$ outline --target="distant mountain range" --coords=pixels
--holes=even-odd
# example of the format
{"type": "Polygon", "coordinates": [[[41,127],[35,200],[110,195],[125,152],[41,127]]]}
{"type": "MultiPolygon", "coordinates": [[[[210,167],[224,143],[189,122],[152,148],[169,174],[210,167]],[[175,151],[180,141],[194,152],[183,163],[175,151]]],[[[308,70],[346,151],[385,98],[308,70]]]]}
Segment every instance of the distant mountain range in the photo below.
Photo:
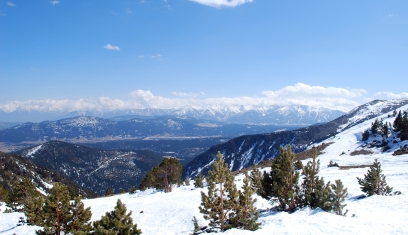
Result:
{"type": "Polygon", "coordinates": [[[376,100],[358,107],[346,114],[332,121],[323,124],[310,126],[302,129],[264,134],[239,136],[226,142],[212,147],[205,152],[199,155],[183,168],[184,175],[191,177],[195,177],[200,173],[206,174],[210,170],[212,166],[211,162],[215,160],[217,152],[220,151],[224,155],[225,161],[233,171],[249,167],[254,163],[259,163],[263,161],[275,158],[278,154],[281,146],[291,145],[295,153],[303,151],[309,146],[315,143],[325,140],[339,132],[380,115],[394,110],[408,104],[408,99],[398,100],[384,101],[376,100]]]}
{"type": "Polygon", "coordinates": [[[265,125],[233,124],[224,124],[219,122],[200,120],[189,118],[176,118],[166,117],[151,119],[134,119],[119,121],[87,116],[78,116],[78,117],[63,119],[55,121],[46,121],[39,123],[25,123],[9,128],[0,131],[0,142],[15,143],[39,141],[40,142],[54,140],[60,140],[72,142],[76,142],[86,140],[98,141],[153,138],[157,138],[161,139],[166,138],[215,137],[233,137],[248,134],[267,133],[282,129],[292,129],[300,127],[293,125],[287,126],[265,125]]]}
{"type": "Polygon", "coordinates": [[[38,165],[53,169],[64,175],[77,184],[94,192],[103,196],[109,186],[116,194],[122,190],[126,191],[132,187],[137,187],[147,171],[160,163],[163,158],[155,153],[149,151],[111,150],[101,150],[63,142],[59,141],[52,141],[31,147],[15,152],[14,153],[28,159],[38,165]]]}
{"type": "Polygon", "coordinates": [[[151,119],[161,117],[203,119],[211,121],[215,121],[227,123],[246,124],[289,125],[309,125],[319,123],[327,122],[341,116],[345,112],[323,108],[315,108],[307,106],[294,105],[286,106],[242,106],[237,105],[225,107],[215,105],[203,108],[187,107],[179,109],[156,109],[152,108],[103,112],[90,111],[84,112],[47,112],[33,111],[17,110],[13,112],[7,112],[0,109],[0,120],[6,122],[40,122],[46,120],[56,120],[80,116],[92,116],[110,119],[114,121],[122,121],[136,118],[141,119],[151,119]]]}

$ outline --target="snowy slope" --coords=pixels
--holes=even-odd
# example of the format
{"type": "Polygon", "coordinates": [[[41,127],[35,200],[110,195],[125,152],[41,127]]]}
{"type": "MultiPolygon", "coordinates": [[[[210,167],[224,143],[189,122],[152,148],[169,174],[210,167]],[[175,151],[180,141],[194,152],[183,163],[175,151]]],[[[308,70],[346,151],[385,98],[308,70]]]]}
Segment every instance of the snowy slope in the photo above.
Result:
{"type": "MultiPolygon", "coordinates": [[[[229,235],[290,234],[408,234],[408,155],[392,156],[394,150],[408,143],[408,141],[400,142],[386,152],[382,152],[380,148],[368,148],[373,153],[369,155],[350,155],[354,150],[368,149],[367,145],[361,141],[361,133],[370,126],[375,119],[370,119],[348,128],[323,142],[332,142],[318,158],[321,163],[319,175],[332,182],[337,179],[341,179],[349,194],[346,201],[348,212],[347,217],[343,217],[319,210],[302,209],[293,213],[263,211],[259,220],[262,224],[260,229],[254,232],[232,229],[223,233],[229,235]],[[381,162],[383,172],[386,176],[388,185],[394,188],[394,191],[401,191],[403,195],[391,196],[374,196],[362,199],[357,199],[362,193],[355,177],[363,177],[369,168],[357,168],[346,170],[340,170],[335,167],[327,167],[328,163],[332,160],[343,166],[370,164],[377,158],[381,162]]],[[[85,205],[91,207],[93,214],[92,220],[99,219],[107,211],[112,210],[119,197],[133,213],[134,220],[145,235],[167,234],[190,234],[193,230],[192,217],[196,216],[201,227],[207,223],[197,209],[200,204],[200,189],[196,189],[191,186],[183,186],[168,194],[150,191],[138,192],[132,195],[126,194],[103,198],[85,200],[85,205]]],[[[19,213],[7,214],[0,213],[0,234],[34,234],[35,227],[25,226],[15,227],[19,217],[19,213]]],[[[258,197],[256,207],[263,210],[271,206],[266,201],[258,197]]],[[[242,183],[243,175],[238,175],[235,179],[239,187],[242,183]]],[[[392,122],[394,118],[388,118],[388,114],[383,114],[384,121],[392,122]]],[[[401,110],[407,110],[408,106],[402,106],[401,110]]],[[[390,135],[389,140],[394,139],[395,135],[390,135]]],[[[367,142],[371,142],[376,138],[372,138],[367,142]]]]}

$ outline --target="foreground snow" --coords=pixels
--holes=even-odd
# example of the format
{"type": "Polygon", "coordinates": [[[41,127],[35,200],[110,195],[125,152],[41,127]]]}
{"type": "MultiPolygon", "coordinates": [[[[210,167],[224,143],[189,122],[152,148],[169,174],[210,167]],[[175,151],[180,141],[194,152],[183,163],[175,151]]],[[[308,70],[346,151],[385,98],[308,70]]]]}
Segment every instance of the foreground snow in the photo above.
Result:
{"type": "MultiPolygon", "coordinates": [[[[235,235],[258,234],[393,234],[408,234],[408,155],[392,156],[392,152],[401,145],[408,144],[407,142],[396,145],[386,153],[382,153],[379,149],[371,149],[374,154],[350,156],[351,151],[362,149],[361,134],[373,120],[369,120],[343,132],[325,142],[334,142],[325,149],[323,154],[318,157],[321,163],[319,175],[332,182],[337,179],[341,179],[349,194],[346,203],[349,211],[346,217],[338,216],[318,209],[314,210],[306,208],[291,214],[280,212],[269,212],[265,209],[270,207],[269,203],[263,199],[258,197],[257,208],[263,211],[259,219],[262,224],[260,229],[254,232],[234,229],[227,231],[223,234],[235,235]],[[391,196],[374,196],[362,199],[357,199],[362,193],[355,177],[363,177],[369,168],[355,168],[347,170],[340,170],[335,167],[326,167],[331,160],[342,166],[372,164],[374,159],[378,159],[382,165],[383,172],[387,178],[388,185],[394,188],[394,191],[401,191],[403,195],[391,196]]],[[[197,218],[201,227],[207,224],[199,212],[198,207],[201,201],[200,194],[201,189],[195,189],[192,185],[175,188],[172,193],[164,193],[150,190],[133,194],[126,194],[103,198],[84,200],[85,206],[90,206],[93,214],[92,220],[98,220],[105,212],[113,210],[118,198],[125,203],[128,209],[133,211],[133,217],[134,221],[142,231],[144,235],[155,235],[160,234],[171,235],[193,233],[193,215],[197,218]]],[[[37,227],[24,225],[15,227],[22,213],[14,213],[8,214],[0,213],[0,234],[35,234],[37,227]]],[[[243,175],[237,175],[236,180],[239,187],[242,183],[243,175]]],[[[384,115],[385,121],[393,121],[387,119],[384,115]]],[[[0,209],[4,211],[4,204],[0,209]]]]}

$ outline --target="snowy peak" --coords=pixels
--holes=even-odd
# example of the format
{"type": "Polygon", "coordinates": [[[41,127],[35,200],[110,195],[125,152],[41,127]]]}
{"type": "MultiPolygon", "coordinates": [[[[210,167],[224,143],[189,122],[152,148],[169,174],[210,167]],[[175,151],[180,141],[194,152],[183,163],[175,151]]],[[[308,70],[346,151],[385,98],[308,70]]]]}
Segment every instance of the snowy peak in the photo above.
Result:
{"type": "MultiPolygon", "coordinates": [[[[408,106],[408,100],[392,100],[390,101],[374,101],[356,108],[349,113],[329,122],[322,124],[309,126],[301,129],[290,131],[283,131],[259,135],[248,135],[242,136],[232,139],[226,143],[214,146],[207,151],[199,155],[184,168],[184,174],[189,176],[194,177],[200,173],[206,174],[211,167],[210,162],[214,160],[218,151],[222,152],[225,158],[225,162],[229,164],[232,170],[238,170],[249,167],[255,162],[256,163],[275,158],[279,152],[281,146],[291,145],[295,153],[303,151],[314,144],[326,141],[339,133],[347,130],[366,121],[369,123],[375,118],[388,115],[397,109],[406,109],[408,106]]],[[[362,131],[354,134],[361,137],[362,131]]]]}
{"type": "Polygon", "coordinates": [[[408,99],[400,99],[398,100],[375,100],[360,106],[356,108],[351,111],[346,115],[347,119],[347,122],[340,126],[338,131],[346,129],[363,122],[370,119],[377,117],[383,114],[391,112],[403,106],[408,105],[408,99]]]}

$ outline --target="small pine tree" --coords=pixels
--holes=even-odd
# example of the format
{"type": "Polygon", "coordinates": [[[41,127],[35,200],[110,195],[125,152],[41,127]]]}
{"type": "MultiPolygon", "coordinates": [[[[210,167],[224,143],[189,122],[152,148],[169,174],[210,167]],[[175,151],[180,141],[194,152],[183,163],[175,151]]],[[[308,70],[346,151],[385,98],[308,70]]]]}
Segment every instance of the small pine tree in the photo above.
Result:
{"type": "Polygon", "coordinates": [[[72,218],[71,219],[67,224],[66,230],[74,235],[82,235],[89,234],[89,233],[92,229],[92,224],[91,226],[90,220],[92,215],[91,211],[89,207],[85,209],[84,204],[81,200],[81,196],[79,196],[74,199],[74,202],[70,204],[70,213],[72,214],[72,218]]]}
{"type": "Polygon", "coordinates": [[[381,129],[381,133],[384,138],[387,138],[390,133],[390,131],[389,131],[387,122],[385,123],[381,126],[380,125],[381,129]]]}
{"type": "Polygon", "coordinates": [[[184,184],[187,186],[191,185],[190,184],[190,180],[187,175],[184,181],[184,184]]]}
{"type": "Polygon", "coordinates": [[[35,186],[31,181],[29,178],[23,178],[22,180],[17,183],[14,187],[12,192],[10,193],[6,204],[9,207],[14,211],[22,211],[22,206],[33,197],[34,197],[38,196],[39,192],[37,191],[35,186]]]}
{"type": "Polygon", "coordinates": [[[42,226],[44,218],[43,213],[44,197],[40,194],[37,195],[32,197],[25,203],[24,208],[24,212],[27,219],[27,224],[31,225],[35,225],[42,226]]]}
{"type": "Polygon", "coordinates": [[[137,228],[137,224],[133,224],[133,220],[131,216],[132,212],[131,210],[127,215],[126,213],[127,209],[125,204],[122,203],[120,199],[118,199],[117,203],[113,211],[109,212],[106,212],[105,216],[102,216],[100,220],[94,222],[95,235],[138,235],[142,233],[140,229],[137,228]]]}
{"type": "Polygon", "coordinates": [[[45,204],[43,208],[44,224],[44,230],[38,230],[37,234],[41,235],[45,235],[52,234],[59,235],[66,231],[64,230],[67,226],[67,224],[72,218],[70,211],[70,196],[67,188],[64,184],[60,183],[55,183],[53,187],[50,191],[50,193],[45,201],[45,204]]]}
{"type": "Polygon", "coordinates": [[[299,176],[299,172],[295,172],[294,159],[295,156],[293,152],[290,145],[288,145],[287,148],[281,147],[279,156],[275,160],[271,168],[271,174],[270,174],[272,182],[272,197],[276,197],[279,203],[279,209],[285,211],[292,212],[296,210],[299,206],[300,200],[301,200],[300,189],[298,182],[299,176]]]}
{"type": "Polygon", "coordinates": [[[330,181],[325,185],[324,179],[319,177],[318,175],[320,163],[319,159],[316,162],[317,155],[317,151],[315,151],[312,157],[312,161],[309,161],[305,167],[304,167],[302,172],[303,178],[302,186],[303,200],[301,207],[305,206],[309,206],[313,209],[318,207],[326,211],[330,211],[332,208],[330,201],[331,190],[330,189],[330,181]]]}
{"type": "Polygon", "coordinates": [[[270,176],[270,174],[265,171],[264,171],[262,175],[262,179],[261,183],[262,187],[261,186],[262,190],[257,193],[262,197],[266,199],[270,200],[274,194],[273,189],[273,182],[270,176]]]}
{"type": "Polygon", "coordinates": [[[197,220],[195,216],[194,215],[192,222],[193,220],[194,228],[194,233],[196,233],[200,231],[200,228],[197,220]]]}
{"type": "Polygon", "coordinates": [[[256,209],[254,205],[257,199],[253,199],[252,196],[255,192],[255,191],[251,186],[253,183],[250,178],[246,171],[245,176],[243,183],[242,190],[243,192],[239,191],[239,203],[235,205],[238,207],[235,209],[236,213],[235,212],[235,217],[231,219],[231,224],[232,222],[233,227],[239,228],[241,229],[254,231],[258,229],[260,224],[256,222],[259,216],[259,212],[256,209]]]}
{"type": "Polygon", "coordinates": [[[361,186],[362,191],[365,193],[369,196],[371,196],[375,194],[380,195],[387,195],[391,194],[392,190],[392,187],[389,187],[386,182],[386,178],[384,174],[382,174],[381,163],[376,160],[378,159],[375,159],[375,161],[368,171],[364,176],[364,178],[361,178],[357,177],[358,182],[361,186]]]}
{"type": "Polygon", "coordinates": [[[263,191],[262,184],[262,174],[260,170],[259,170],[254,161],[254,163],[251,170],[250,179],[252,183],[251,188],[253,190],[259,195],[261,195],[263,191]]]}
{"type": "Polygon", "coordinates": [[[203,188],[204,186],[204,178],[202,174],[201,173],[195,178],[194,179],[194,184],[195,188],[203,188]]]}
{"type": "Polygon", "coordinates": [[[112,196],[114,194],[111,188],[109,187],[108,187],[105,193],[105,196],[112,196]]]}
{"type": "Polygon", "coordinates": [[[369,137],[369,131],[367,130],[365,130],[362,135],[362,141],[367,141],[369,137]]]}
{"type": "Polygon", "coordinates": [[[333,208],[334,213],[345,217],[348,211],[347,209],[344,213],[343,211],[344,207],[348,205],[347,204],[343,204],[345,200],[345,199],[348,195],[347,190],[347,188],[344,188],[344,187],[341,180],[335,180],[335,184],[331,184],[332,193],[331,197],[333,208]]]}
{"type": "Polygon", "coordinates": [[[236,205],[238,198],[238,192],[235,185],[233,177],[227,165],[224,161],[222,154],[218,151],[217,158],[213,164],[213,169],[208,172],[207,180],[208,186],[208,195],[201,191],[201,196],[202,202],[199,208],[200,212],[204,214],[204,218],[210,221],[209,225],[215,228],[219,228],[222,232],[229,228],[231,228],[232,224],[229,220],[230,216],[234,217],[236,205]]]}
{"type": "Polygon", "coordinates": [[[374,122],[374,123],[371,124],[371,131],[373,135],[377,134],[379,130],[380,124],[380,122],[377,118],[374,122]]]}

